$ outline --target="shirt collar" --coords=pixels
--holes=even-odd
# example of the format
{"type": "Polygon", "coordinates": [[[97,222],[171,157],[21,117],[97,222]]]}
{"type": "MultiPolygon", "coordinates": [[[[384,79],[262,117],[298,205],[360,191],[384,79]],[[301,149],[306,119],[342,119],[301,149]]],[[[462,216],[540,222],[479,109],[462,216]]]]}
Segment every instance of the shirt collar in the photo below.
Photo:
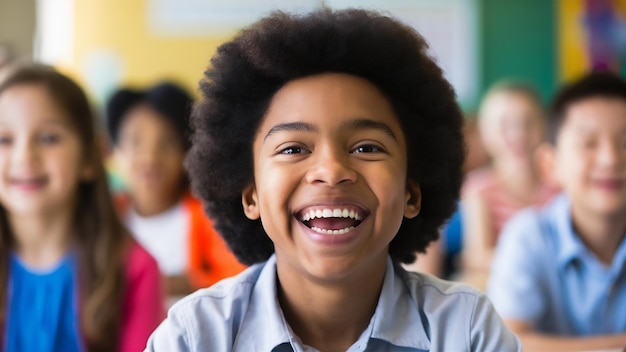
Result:
{"type": "Polygon", "coordinates": [[[574,230],[571,215],[571,206],[569,198],[565,195],[561,194],[549,205],[550,209],[547,216],[554,218],[556,227],[555,231],[559,244],[557,247],[557,256],[559,265],[563,268],[569,264],[575,259],[582,259],[586,250],[584,245],[574,230]]]}
{"type": "MultiPolygon", "coordinates": [[[[556,233],[559,241],[558,252],[558,257],[561,268],[565,268],[569,264],[575,259],[586,260],[595,257],[588,249],[574,230],[571,214],[571,204],[569,198],[562,194],[556,198],[554,202],[550,205],[551,209],[548,215],[556,218],[556,233]]],[[[621,242],[613,260],[610,271],[615,271],[617,275],[623,268],[626,263],[626,239],[621,242]]]]}
{"type": "Polygon", "coordinates": [[[404,276],[408,274],[401,268],[395,265],[390,257],[388,257],[386,271],[379,301],[372,319],[372,338],[380,339],[397,346],[412,348],[422,350],[430,350],[430,342],[419,309],[416,304],[417,298],[412,298],[410,294],[404,276]]]}
{"type": "Polygon", "coordinates": [[[244,318],[242,325],[238,334],[238,339],[234,342],[233,350],[250,351],[258,350],[261,351],[271,351],[277,346],[290,343],[290,336],[286,325],[277,299],[276,278],[276,258],[273,254],[265,264],[257,280],[250,298],[249,308],[244,318]]]}
{"type": "Polygon", "coordinates": [[[622,271],[626,270],[626,235],[618,247],[618,248],[614,256],[613,261],[611,265],[611,270],[617,278],[621,273],[622,271]]]}
{"type": "MultiPolygon", "coordinates": [[[[371,338],[383,340],[394,345],[423,350],[430,350],[430,342],[414,299],[410,295],[405,282],[401,276],[406,274],[403,269],[396,267],[388,255],[383,285],[375,312],[366,331],[372,334],[363,333],[362,338],[367,339],[371,338]]],[[[238,335],[246,338],[237,339],[232,350],[290,351],[292,337],[278,302],[276,284],[276,259],[274,254],[266,263],[259,276],[250,299],[249,310],[244,319],[238,335]]]]}

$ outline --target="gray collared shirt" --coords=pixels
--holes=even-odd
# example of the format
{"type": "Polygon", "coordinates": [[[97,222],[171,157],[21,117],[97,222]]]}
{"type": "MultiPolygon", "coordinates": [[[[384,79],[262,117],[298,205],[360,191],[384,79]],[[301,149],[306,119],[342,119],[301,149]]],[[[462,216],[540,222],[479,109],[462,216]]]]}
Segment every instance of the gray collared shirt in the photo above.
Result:
{"type": "MultiPolygon", "coordinates": [[[[406,272],[388,258],[384,281],[377,307],[369,325],[348,351],[520,351],[521,347],[516,336],[507,329],[484,294],[466,285],[451,283],[423,274],[406,272]]],[[[200,290],[180,301],[171,308],[166,319],[150,337],[146,351],[238,351],[307,352],[316,350],[302,344],[285,320],[277,299],[276,261],[273,255],[267,262],[254,265],[235,277],[224,280],[209,288],[200,290]]]]}

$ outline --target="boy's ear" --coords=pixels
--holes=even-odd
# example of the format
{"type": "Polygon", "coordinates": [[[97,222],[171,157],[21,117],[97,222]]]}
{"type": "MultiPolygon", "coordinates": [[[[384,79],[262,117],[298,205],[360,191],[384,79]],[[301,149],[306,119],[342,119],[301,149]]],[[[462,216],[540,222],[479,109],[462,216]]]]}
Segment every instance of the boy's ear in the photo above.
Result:
{"type": "Polygon", "coordinates": [[[245,188],[242,192],[242,202],[243,210],[246,216],[251,220],[258,220],[260,217],[260,213],[258,205],[258,199],[256,191],[256,188],[254,184],[251,184],[245,188]]]}
{"type": "Polygon", "coordinates": [[[544,142],[536,149],[535,154],[535,161],[541,180],[550,185],[554,186],[558,186],[558,179],[555,164],[556,151],[553,145],[547,142],[544,142]]]}
{"type": "Polygon", "coordinates": [[[419,213],[421,209],[421,189],[419,185],[415,181],[411,180],[407,180],[405,202],[404,217],[409,219],[416,217],[419,213]]]}

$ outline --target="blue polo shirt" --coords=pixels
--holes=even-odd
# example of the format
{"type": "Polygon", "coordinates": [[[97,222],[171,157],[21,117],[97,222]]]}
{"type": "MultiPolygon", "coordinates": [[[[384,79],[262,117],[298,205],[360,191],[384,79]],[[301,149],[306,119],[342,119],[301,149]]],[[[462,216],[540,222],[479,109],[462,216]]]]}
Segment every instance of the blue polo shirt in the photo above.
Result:
{"type": "Polygon", "coordinates": [[[514,217],[504,228],[497,247],[487,291],[496,309],[503,318],[524,321],[531,324],[540,332],[552,334],[585,336],[626,332],[626,239],[620,244],[610,266],[601,263],[597,258],[583,243],[573,229],[569,199],[564,195],[560,195],[542,209],[526,209],[514,217]]]}
{"type": "MultiPolygon", "coordinates": [[[[468,286],[446,282],[427,275],[406,272],[388,258],[383,285],[378,303],[369,325],[348,351],[514,351],[519,351],[521,347],[516,336],[508,330],[484,294],[468,286]]],[[[275,352],[316,351],[309,346],[304,345],[293,332],[284,318],[277,299],[276,261],[273,255],[266,263],[256,264],[235,277],[224,280],[209,288],[200,290],[180,301],[171,308],[166,319],[150,337],[146,351],[270,351],[275,352]]]]}

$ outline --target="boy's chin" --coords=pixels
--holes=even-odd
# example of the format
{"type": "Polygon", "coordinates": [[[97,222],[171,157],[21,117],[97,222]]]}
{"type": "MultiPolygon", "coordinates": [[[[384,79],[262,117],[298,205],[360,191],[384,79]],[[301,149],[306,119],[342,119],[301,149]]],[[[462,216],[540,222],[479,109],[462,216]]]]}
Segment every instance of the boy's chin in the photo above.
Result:
{"type": "Polygon", "coordinates": [[[305,260],[303,255],[298,259],[298,263],[300,274],[315,281],[330,283],[334,282],[339,283],[346,282],[347,279],[356,275],[363,274],[367,276],[371,276],[373,266],[380,268],[384,268],[386,263],[387,253],[381,253],[380,259],[355,255],[333,256],[317,255],[313,258],[309,260],[305,260]]]}
{"type": "Polygon", "coordinates": [[[589,199],[589,208],[594,212],[599,215],[603,215],[611,217],[616,216],[623,217],[626,212],[626,196],[622,195],[615,195],[611,196],[595,197],[595,199],[589,199]]]}

